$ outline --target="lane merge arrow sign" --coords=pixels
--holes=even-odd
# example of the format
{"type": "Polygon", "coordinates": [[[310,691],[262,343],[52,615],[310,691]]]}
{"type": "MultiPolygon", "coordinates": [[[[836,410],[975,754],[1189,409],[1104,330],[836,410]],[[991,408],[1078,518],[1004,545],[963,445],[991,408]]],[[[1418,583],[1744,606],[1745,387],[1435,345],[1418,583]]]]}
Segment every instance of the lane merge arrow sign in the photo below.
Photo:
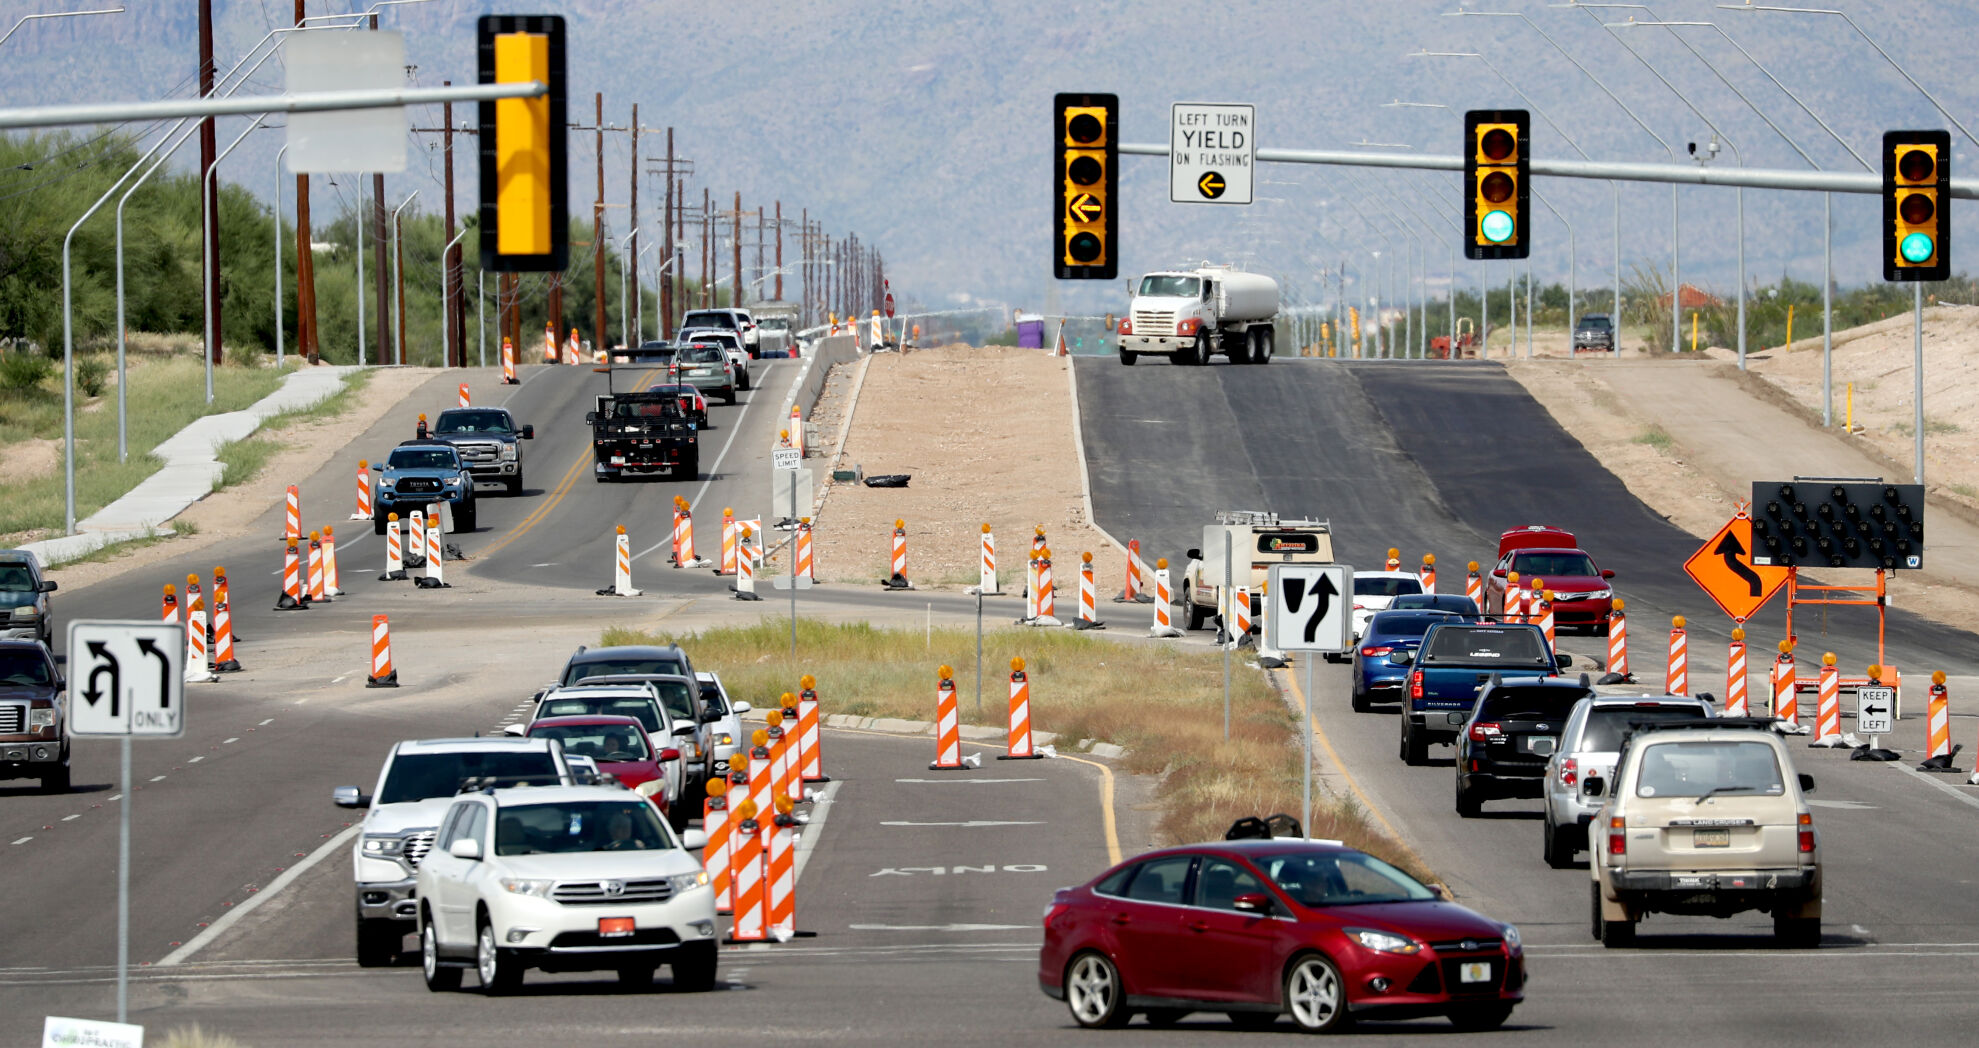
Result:
{"type": "Polygon", "coordinates": [[[1790,568],[1755,564],[1752,559],[1752,522],[1742,509],[1682,565],[1687,574],[1735,621],[1743,623],[1768,602],[1786,583],[1791,574],[1790,568]]]}
{"type": "Polygon", "coordinates": [[[1288,652],[1339,653],[1352,649],[1351,622],[1352,567],[1338,564],[1274,564],[1268,572],[1269,605],[1266,616],[1267,646],[1288,652]]]}

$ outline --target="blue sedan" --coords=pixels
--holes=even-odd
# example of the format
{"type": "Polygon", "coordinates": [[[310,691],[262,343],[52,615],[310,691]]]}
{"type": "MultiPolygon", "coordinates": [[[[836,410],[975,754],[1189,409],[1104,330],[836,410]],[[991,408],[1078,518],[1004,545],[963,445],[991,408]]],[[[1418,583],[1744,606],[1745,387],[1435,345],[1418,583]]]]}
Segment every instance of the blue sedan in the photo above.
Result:
{"type": "Polygon", "coordinates": [[[1402,700],[1404,683],[1409,667],[1392,661],[1389,656],[1397,650],[1414,650],[1429,627],[1436,622],[1459,621],[1475,617],[1441,611],[1405,609],[1378,611],[1369,621],[1359,646],[1352,654],[1353,683],[1352,708],[1357,712],[1366,712],[1373,702],[1393,702],[1402,700]]]}
{"type": "Polygon", "coordinates": [[[1389,610],[1401,610],[1406,609],[1444,611],[1462,615],[1475,619],[1481,616],[1480,610],[1471,598],[1462,594],[1445,593],[1435,594],[1418,593],[1398,595],[1390,605],[1389,610]]]}

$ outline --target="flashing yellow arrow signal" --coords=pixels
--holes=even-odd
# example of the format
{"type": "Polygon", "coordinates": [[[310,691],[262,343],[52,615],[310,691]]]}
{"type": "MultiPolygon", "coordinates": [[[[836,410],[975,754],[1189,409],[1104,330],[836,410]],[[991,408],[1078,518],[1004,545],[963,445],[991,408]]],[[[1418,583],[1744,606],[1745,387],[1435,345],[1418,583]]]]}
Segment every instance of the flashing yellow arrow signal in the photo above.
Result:
{"type": "Polygon", "coordinates": [[[1199,178],[1197,184],[1199,190],[1207,199],[1215,199],[1221,196],[1226,187],[1226,183],[1222,176],[1214,171],[1207,171],[1199,178]]]}
{"type": "Polygon", "coordinates": [[[1068,204],[1068,212],[1075,221],[1084,222],[1096,221],[1103,213],[1103,205],[1097,197],[1088,193],[1081,193],[1074,196],[1068,204]]]}

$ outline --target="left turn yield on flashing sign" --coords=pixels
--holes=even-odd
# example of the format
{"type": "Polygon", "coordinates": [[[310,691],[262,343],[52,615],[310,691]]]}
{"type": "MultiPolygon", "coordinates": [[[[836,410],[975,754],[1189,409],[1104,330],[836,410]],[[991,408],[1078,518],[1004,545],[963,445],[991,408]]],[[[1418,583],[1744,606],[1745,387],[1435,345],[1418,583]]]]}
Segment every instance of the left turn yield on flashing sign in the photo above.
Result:
{"type": "Polygon", "coordinates": [[[179,624],[148,621],[74,621],[68,627],[68,703],[71,731],[74,735],[180,737],[185,729],[184,676],[185,636],[179,624]]]}

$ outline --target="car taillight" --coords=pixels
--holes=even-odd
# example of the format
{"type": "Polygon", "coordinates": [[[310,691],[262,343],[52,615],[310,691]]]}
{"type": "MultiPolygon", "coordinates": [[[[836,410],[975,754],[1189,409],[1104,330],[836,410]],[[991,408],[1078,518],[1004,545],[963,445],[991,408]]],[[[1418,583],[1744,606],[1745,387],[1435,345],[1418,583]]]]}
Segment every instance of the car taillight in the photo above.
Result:
{"type": "Polygon", "coordinates": [[[1415,699],[1424,698],[1423,673],[1419,669],[1410,675],[1410,698],[1415,699]]]}
{"type": "Polygon", "coordinates": [[[1472,725],[1469,734],[1472,741],[1483,741],[1502,737],[1501,725],[1494,722],[1484,722],[1472,725]]]}
{"type": "Polygon", "coordinates": [[[1798,850],[1802,853],[1812,853],[1815,849],[1815,843],[1814,832],[1811,827],[1811,814],[1804,813],[1799,815],[1798,820],[1799,827],[1798,834],[1798,850]]]}
{"type": "Polygon", "coordinates": [[[1057,918],[1069,910],[1070,906],[1062,901],[1054,900],[1046,909],[1043,919],[1043,926],[1048,930],[1057,918]]]}
{"type": "Polygon", "coordinates": [[[1577,760],[1573,758],[1563,758],[1561,765],[1561,780],[1564,786],[1573,787],[1578,784],[1577,760]]]}
{"type": "Polygon", "coordinates": [[[1353,610],[1365,610],[1364,605],[1356,601],[1353,605],[1353,610]]]}
{"type": "Polygon", "coordinates": [[[1119,323],[1118,333],[1121,335],[1133,335],[1132,321],[1129,318],[1123,317],[1119,323]]]}
{"type": "Polygon", "coordinates": [[[1360,654],[1364,657],[1376,657],[1390,654],[1393,648],[1385,646],[1369,646],[1360,649],[1360,654]]]}
{"type": "Polygon", "coordinates": [[[1607,854],[1614,856],[1624,855],[1626,850],[1625,821],[1623,817],[1611,817],[1609,831],[1607,838],[1607,854]]]}

